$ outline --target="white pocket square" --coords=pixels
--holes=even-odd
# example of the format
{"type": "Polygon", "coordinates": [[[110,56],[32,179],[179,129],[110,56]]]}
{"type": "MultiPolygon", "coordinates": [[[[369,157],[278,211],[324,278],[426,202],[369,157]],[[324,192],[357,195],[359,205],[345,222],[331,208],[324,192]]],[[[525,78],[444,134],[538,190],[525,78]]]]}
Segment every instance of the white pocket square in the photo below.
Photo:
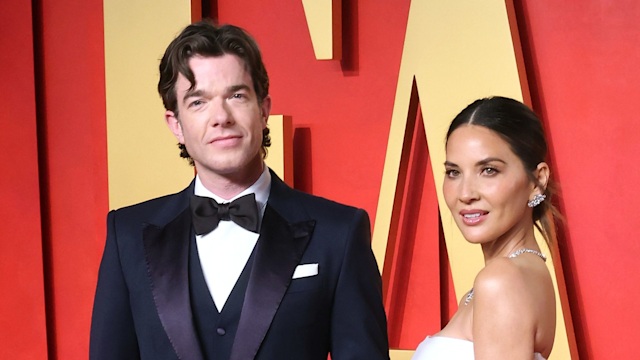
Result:
{"type": "Polygon", "coordinates": [[[318,274],[318,263],[313,263],[309,264],[301,264],[297,266],[293,274],[292,279],[295,279],[307,277],[314,276],[318,274]]]}

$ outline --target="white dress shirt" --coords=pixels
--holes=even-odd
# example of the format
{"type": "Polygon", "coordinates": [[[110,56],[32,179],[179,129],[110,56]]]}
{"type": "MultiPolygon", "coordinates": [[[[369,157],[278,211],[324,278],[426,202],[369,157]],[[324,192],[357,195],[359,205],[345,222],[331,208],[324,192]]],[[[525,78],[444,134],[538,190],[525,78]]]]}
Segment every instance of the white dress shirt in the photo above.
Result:
{"type": "MultiPolygon", "coordinates": [[[[216,228],[208,234],[196,236],[196,241],[198,253],[205,280],[213,300],[219,312],[221,312],[229,296],[248,260],[258,239],[259,234],[246,230],[232,221],[221,220],[216,228]]],[[[199,196],[212,198],[219,203],[227,203],[247,194],[255,193],[256,204],[258,208],[259,222],[261,224],[269,194],[271,182],[271,178],[268,167],[264,164],[264,171],[255,183],[231,199],[225,200],[206,189],[197,175],[196,177],[194,194],[199,196]]]]}

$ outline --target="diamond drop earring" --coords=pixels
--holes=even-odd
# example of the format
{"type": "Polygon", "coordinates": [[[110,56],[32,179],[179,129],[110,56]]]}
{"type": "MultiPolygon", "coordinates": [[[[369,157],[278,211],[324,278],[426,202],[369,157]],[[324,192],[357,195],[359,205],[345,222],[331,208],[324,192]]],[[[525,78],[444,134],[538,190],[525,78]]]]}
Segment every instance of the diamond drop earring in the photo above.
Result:
{"type": "Polygon", "coordinates": [[[528,201],[527,205],[532,208],[536,207],[546,199],[546,195],[542,194],[536,194],[532,200],[528,201]]]}

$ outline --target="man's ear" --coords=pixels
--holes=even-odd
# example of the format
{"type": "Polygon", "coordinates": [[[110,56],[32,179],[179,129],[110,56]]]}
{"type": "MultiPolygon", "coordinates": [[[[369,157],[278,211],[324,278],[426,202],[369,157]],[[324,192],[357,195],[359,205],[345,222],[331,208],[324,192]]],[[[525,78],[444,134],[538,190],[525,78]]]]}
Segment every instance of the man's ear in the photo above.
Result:
{"type": "Polygon", "coordinates": [[[262,120],[264,121],[264,127],[266,127],[268,118],[270,114],[271,106],[271,99],[269,95],[267,95],[262,101],[260,107],[262,120]]]}
{"type": "Polygon", "coordinates": [[[167,125],[170,130],[174,135],[180,144],[184,144],[184,137],[181,124],[179,120],[173,111],[167,110],[165,113],[165,118],[167,125]]]}
{"type": "Polygon", "coordinates": [[[548,164],[545,162],[540,162],[537,166],[533,174],[537,182],[532,190],[532,195],[543,194],[546,190],[550,175],[550,170],[548,164]]]}

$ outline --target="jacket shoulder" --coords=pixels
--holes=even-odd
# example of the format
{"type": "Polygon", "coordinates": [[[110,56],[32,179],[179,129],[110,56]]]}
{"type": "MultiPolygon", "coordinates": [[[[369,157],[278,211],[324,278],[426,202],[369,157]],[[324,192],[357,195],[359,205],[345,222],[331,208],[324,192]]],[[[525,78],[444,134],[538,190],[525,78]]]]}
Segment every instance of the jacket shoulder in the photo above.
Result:
{"type": "Polygon", "coordinates": [[[180,192],[173,194],[166,195],[110,211],[110,216],[117,218],[120,222],[125,221],[135,223],[148,223],[160,226],[169,222],[186,209],[189,205],[189,195],[193,192],[190,186],[180,192]]]}
{"type": "Polygon", "coordinates": [[[369,218],[365,210],[319,196],[306,193],[290,188],[290,192],[287,196],[289,204],[289,211],[285,212],[290,215],[290,220],[313,219],[323,224],[332,224],[336,229],[342,226],[346,226],[354,221],[358,222],[363,220],[368,224],[369,218]]]}

